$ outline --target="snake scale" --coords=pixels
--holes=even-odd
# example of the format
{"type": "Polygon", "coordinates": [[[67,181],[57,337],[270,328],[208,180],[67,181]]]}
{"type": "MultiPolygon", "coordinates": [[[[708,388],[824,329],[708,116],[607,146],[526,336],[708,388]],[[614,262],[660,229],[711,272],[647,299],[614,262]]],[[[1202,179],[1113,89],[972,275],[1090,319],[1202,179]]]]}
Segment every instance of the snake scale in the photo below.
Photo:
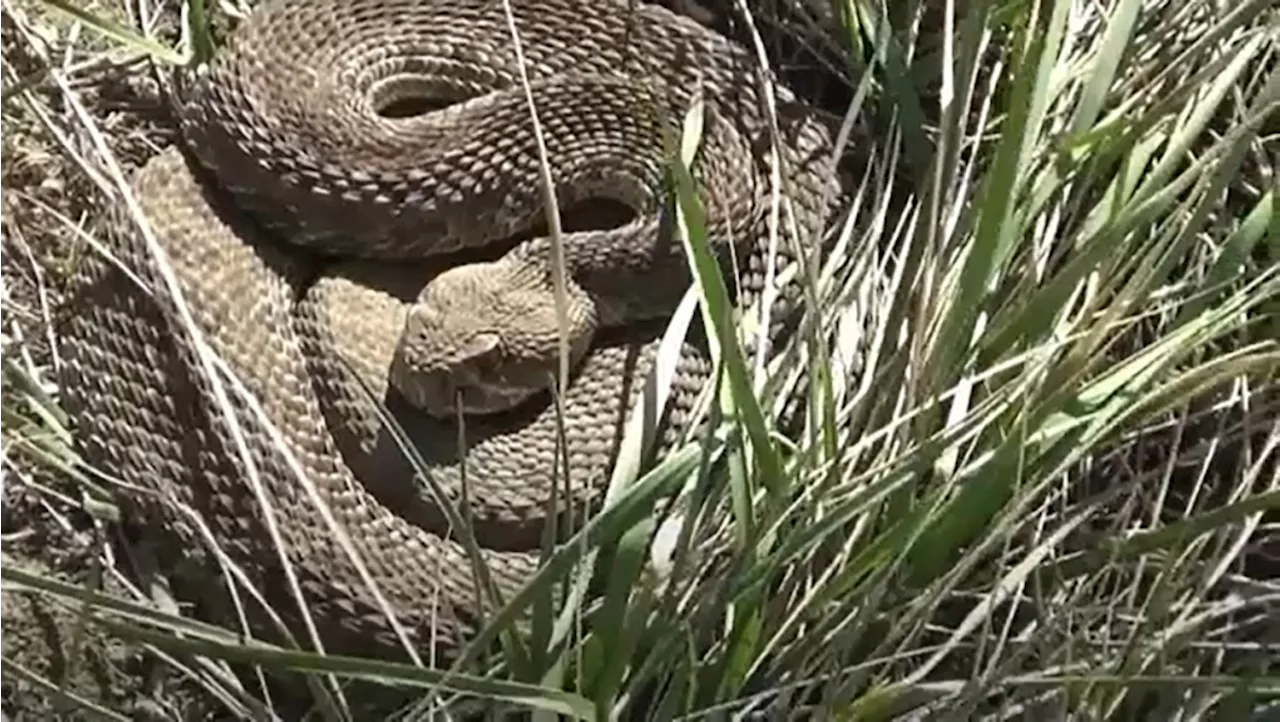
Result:
{"type": "MultiPolygon", "coordinates": [[[[556,418],[546,393],[511,401],[509,409],[466,415],[461,433],[455,415],[425,413],[428,399],[468,393],[448,375],[474,372],[502,384],[524,348],[492,335],[432,367],[432,359],[458,350],[438,343],[403,365],[404,380],[434,379],[422,399],[391,384],[402,335],[426,310],[426,333],[464,334],[501,303],[473,288],[425,286],[472,263],[487,284],[548,281],[539,155],[504,3],[500,0],[271,0],[259,4],[207,66],[181,76],[175,106],[183,141],[152,158],[133,178],[132,190],[200,335],[189,333],[146,237],[128,217],[117,215],[104,239],[110,253],[87,258],[77,272],[61,342],[63,398],[85,461],[168,501],[139,504],[174,530],[187,554],[203,546],[191,509],[218,546],[301,636],[273,527],[327,650],[384,654],[401,646],[382,608],[317,507],[313,494],[333,513],[412,645],[448,656],[473,636],[479,616],[470,563],[368,403],[367,387],[404,426],[429,470],[454,503],[465,502],[496,586],[508,599],[534,571],[557,450],[556,418]],[[240,436],[217,406],[198,342],[201,338],[258,403],[229,393],[240,436]],[[430,108],[391,113],[397,102],[433,102],[430,108]],[[492,275],[494,263],[533,271],[492,275]]],[[[576,506],[595,509],[666,320],[691,279],[662,197],[665,180],[654,145],[661,122],[678,123],[698,92],[706,102],[705,141],[693,163],[707,210],[709,236],[741,301],[759,297],[766,280],[770,175],[775,157],[798,224],[778,238],[777,259],[792,264],[792,248],[819,238],[834,191],[830,134],[785,87],[773,86],[780,118],[772,135],[751,57],[742,47],[665,8],[623,0],[512,0],[511,8],[561,207],[627,206],[631,216],[610,226],[568,230],[564,245],[574,313],[586,306],[597,328],[579,345],[565,403],[564,432],[576,506]],[[769,156],[773,136],[782,152],[769,156]]],[[[711,367],[691,336],[678,363],[666,416],[671,430],[681,429],[711,367]]],[[[552,317],[539,305],[514,303],[492,321],[516,329],[552,317]]],[[[778,309],[799,308],[794,292],[777,295],[778,309]]]]}

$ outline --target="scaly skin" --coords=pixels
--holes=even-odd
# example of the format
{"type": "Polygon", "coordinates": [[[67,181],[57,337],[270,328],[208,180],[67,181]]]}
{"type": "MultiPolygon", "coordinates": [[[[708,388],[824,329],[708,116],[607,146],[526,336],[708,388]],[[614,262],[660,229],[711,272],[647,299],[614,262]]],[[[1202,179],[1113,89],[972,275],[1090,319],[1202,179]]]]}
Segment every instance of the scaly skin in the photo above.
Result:
{"type": "MultiPolygon", "coordinates": [[[[265,516],[269,510],[326,649],[387,655],[400,645],[378,602],[319,508],[328,507],[413,646],[449,658],[476,632],[478,602],[470,562],[381,430],[360,381],[395,413],[447,495],[462,503],[461,465],[465,462],[470,509],[487,566],[504,597],[513,594],[533,572],[555,456],[555,419],[544,392],[503,413],[467,418],[462,459],[455,422],[411,408],[387,376],[415,297],[431,279],[410,263],[526,230],[543,213],[535,149],[501,4],[482,0],[332,0],[263,4],[206,71],[187,81],[178,110],[189,156],[171,148],[149,161],[132,185],[200,335],[257,400],[271,429],[243,402],[234,413],[256,474],[250,474],[199,360],[198,347],[162,282],[161,265],[132,223],[122,218],[104,240],[125,270],[95,256],[80,270],[62,338],[64,400],[88,463],[189,506],[300,638],[305,638],[265,516]],[[478,98],[414,118],[389,121],[372,109],[434,71],[449,92],[478,98]],[[282,448],[297,462],[306,484],[291,469],[282,448]]],[[[677,122],[699,77],[711,106],[705,165],[698,170],[715,247],[729,249],[740,302],[760,295],[767,255],[767,135],[745,53],[703,28],[661,9],[617,0],[529,0],[514,2],[561,200],[588,200],[609,187],[638,206],[637,219],[618,232],[571,235],[568,250],[571,278],[597,305],[595,317],[616,319],[591,332],[564,402],[575,510],[596,508],[627,418],[652,360],[663,319],[689,284],[681,248],[654,237],[661,184],[651,122],[629,114],[639,78],[660,90],[659,115],[677,122]],[[648,311],[650,323],[612,312],[620,305],[648,311]]],[[[836,178],[826,167],[830,138],[817,124],[801,116],[783,121],[784,176],[801,220],[800,238],[781,238],[779,261],[817,239],[836,178]]],[[[668,409],[671,428],[662,448],[682,429],[709,367],[698,347],[685,346],[668,409]]],[[[137,506],[193,550],[201,544],[172,504],[142,498],[137,506]]],[[[545,263],[544,242],[536,238],[508,252],[499,262],[545,263]]],[[[774,315],[795,310],[796,289],[787,287],[774,315]]]]}

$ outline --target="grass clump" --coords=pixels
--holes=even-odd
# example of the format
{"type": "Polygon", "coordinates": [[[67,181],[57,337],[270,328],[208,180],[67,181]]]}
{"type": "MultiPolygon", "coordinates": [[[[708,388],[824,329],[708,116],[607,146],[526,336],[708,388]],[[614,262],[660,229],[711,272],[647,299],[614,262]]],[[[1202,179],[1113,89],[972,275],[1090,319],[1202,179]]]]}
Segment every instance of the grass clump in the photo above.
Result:
{"type": "MultiPolygon", "coordinates": [[[[265,682],[268,673],[291,669],[313,680],[303,700],[323,716],[360,719],[342,684],[355,678],[412,691],[403,718],[448,708],[475,711],[475,700],[585,719],[684,719],[781,713],[853,719],[1114,719],[1241,718],[1275,709],[1280,685],[1265,634],[1277,602],[1274,513],[1280,502],[1276,380],[1280,358],[1280,225],[1276,220],[1276,133],[1280,131],[1280,17],[1270,3],[1082,2],[907,4],[886,15],[877,4],[847,0],[830,10],[796,0],[779,9],[754,8],[742,35],[777,30],[838,77],[825,96],[860,140],[848,142],[849,208],[831,227],[833,253],[806,279],[814,302],[802,335],[773,363],[760,367],[732,342],[718,345],[724,382],[707,410],[713,430],[657,466],[621,473],[609,512],[592,522],[507,609],[539,604],[545,622],[504,661],[475,656],[452,672],[247,643],[234,631],[191,620],[137,588],[101,535],[79,551],[103,572],[86,580],[28,562],[49,551],[6,537],[5,592],[31,594],[75,612],[80,626],[151,654],[182,690],[229,718],[294,718],[265,682]],[[604,598],[552,594],[586,552],[609,563],[604,598]],[[653,537],[674,549],[670,584],[656,592],[641,573],[653,537]],[[785,399],[797,387],[808,402],[797,433],[784,433],[785,399]],[[650,511],[658,498],[675,498],[675,515],[659,518],[650,511]],[[688,569],[696,538],[714,563],[688,569]]],[[[123,128],[95,93],[103,75],[145,77],[138,56],[185,62],[188,44],[165,44],[118,8],[50,2],[6,5],[6,60],[23,52],[26,66],[6,68],[5,279],[5,418],[6,524],[24,527],[108,530],[115,522],[111,499],[138,479],[109,484],[78,464],[56,397],[55,286],[91,240],[117,156],[137,154],[139,129],[123,128]],[[13,169],[38,160],[80,194],[52,193],[13,169]]],[[[706,269],[695,197],[680,197],[690,260],[706,269]]],[[[114,719],[125,702],[88,700],[69,688],[62,708],[114,719]]],[[[22,670],[24,697],[64,685],[13,660],[6,644],[5,671],[22,670]]],[[[686,321],[699,301],[714,327],[717,278],[709,274],[684,309],[686,321]]],[[[173,698],[147,688],[163,708],[173,698]]]]}

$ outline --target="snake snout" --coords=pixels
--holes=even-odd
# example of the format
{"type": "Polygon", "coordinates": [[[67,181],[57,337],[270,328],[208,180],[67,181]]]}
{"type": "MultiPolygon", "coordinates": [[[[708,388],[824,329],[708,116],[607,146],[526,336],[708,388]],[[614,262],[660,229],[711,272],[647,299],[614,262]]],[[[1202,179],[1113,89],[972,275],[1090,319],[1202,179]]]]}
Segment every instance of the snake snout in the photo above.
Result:
{"type": "MultiPolygon", "coordinates": [[[[401,341],[390,372],[391,381],[412,404],[431,415],[444,418],[454,418],[459,412],[467,414],[494,414],[509,411],[542,391],[541,375],[529,372],[528,365],[512,358],[501,334],[491,330],[478,330],[446,345],[429,342],[440,340],[421,335],[421,328],[410,325],[401,341]]],[[[430,319],[432,314],[426,313],[424,317],[430,319]]]]}

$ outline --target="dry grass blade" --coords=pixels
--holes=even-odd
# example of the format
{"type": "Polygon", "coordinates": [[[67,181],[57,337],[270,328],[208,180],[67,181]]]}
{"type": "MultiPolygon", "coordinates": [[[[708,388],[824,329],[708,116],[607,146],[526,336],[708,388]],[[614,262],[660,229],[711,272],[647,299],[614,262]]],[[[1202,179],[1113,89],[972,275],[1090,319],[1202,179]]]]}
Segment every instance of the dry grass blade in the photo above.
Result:
{"type": "MultiPolygon", "coordinates": [[[[109,81],[140,79],[139,53],[166,67],[202,61],[213,51],[206,26],[222,5],[185,0],[171,18],[157,8],[51,0],[5,4],[3,437],[5,689],[21,702],[58,697],[91,718],[128,719],[136,709],[60,678],[43,657],[20,657],[12,600],[42,600],[70,615],[86,644],[104,638],[150,653],[225,718],[299,718],[270,678],[285,670],[307,681],[300,704],[333,719],[362,718],[345,683],[355,679],[411,694],[400,718],[520,710],[540,718],[679,719],[769,716],[866,719],[1243,719],[1270,714],[1279,691],[1265,637],[1276,607],[1274,517],[1280,506],[1280,324],[1275,137],[1280,108],[1276,11],[1267,0],[1220,4],[1146,0],[1022,3],[712,3],[709,23],[730,29],[765,78],[803,85],[834,119],[845,205],[827,230],[823,264],[800,260],[807,311],[798,337],[770,360],[746,357],[689,169],[702,131],[697,103],[670,140],[680,236],[695,282],[668,330],[620,449],[602,510],[564,544],[545,548],[543,567],[520,593],[502,600],[491,587],[465,512],[443,504],[488,593],[487,626],[452,669],[331,656],[307,639],[270,644],[189,618],[134,580],[114,531],[128,527],[120,501],[148,493],[140,481],[81,466],[58,388],[58,292],[78,254],[106,251],[96,227],[107,209],[121,203],[148,244],[163,282],[154,292],[174,305],[229,427],[266,416],[205,344],[130,195],[120,152],[136,143],[101,96],[109,81]],[[717,360],[713,385],[693,413],[707,425],[646,469],[687,328],[699,312],[717,360]],[[174,45],[153,38],[156,20],[185,37],[174,45]],[[665,587],[652,588],[643,567],[657,559],[665,587]],[[59,556],[60,546],[84,537],[81,556],[59,556]],[[799,418],[787,415],[792,396],[805,402],[799,418]],[[534,614],[533,635],[516,622],[534,614]]],[[[539,149],[562,346],[556,388],[566,385],[565,284],[558,200],[519,22],[538,0],[503,0],[539,149]]],[[[256,606],[281,621],[192,507],[174,507],[222,570],[239,615],[256,606]]],[[[795,221],[781,173],[769,179],[771,257],[795,221]]],[[[294,476],[374,593],[359,553],[293,459],[294,476]]],[[[777,156],[786,131],[769,85],[758,84],[768,132],[759,151],[777,156]]],[[[236,449],[264,519],[275,515],[243,442],[236,449]]],[[[290,574],[289,553],[276,533],[278,563],[290,574]]],[[[160,700],[169,717],[183,718],[177,702],[160,700]]],[[[308,611],[294,580],[292,603],[308,611]]]]}

